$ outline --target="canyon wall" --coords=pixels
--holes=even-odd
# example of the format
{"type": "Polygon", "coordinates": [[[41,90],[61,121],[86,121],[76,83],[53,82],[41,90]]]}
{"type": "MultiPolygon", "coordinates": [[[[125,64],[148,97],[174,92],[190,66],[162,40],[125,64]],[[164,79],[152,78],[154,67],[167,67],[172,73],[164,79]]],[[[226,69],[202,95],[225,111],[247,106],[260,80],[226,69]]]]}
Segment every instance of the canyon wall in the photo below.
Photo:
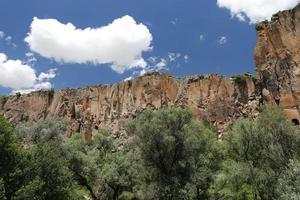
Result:
{"type": "Polygon", "coordinates": [[[255,58],[258,83],[260,85],[261,95],[265,103],[281,105],[285,110],[291,119],[300,122],[299,110],[300,112],[300,42],[300,4],[297,7],[291,10],[279,12],[272,17],[271,21],[267,21],[257,24],[256,28],[257,30],[257,43],[255,51],[255,58]]]}
{"type": "Polygon", "coordinates": [[[250,75],[244,75],[239,79],[233,80],[218,75],[198,76],[182,78],[176,78],[166,74],[154,73],[150,73],[132,80],[112,85],[102,85],[78,89],[70,89],[55,91],[54,93],[48,92],[35,92],[27,95],[15,96],[11,96],[2,103],[0,110],[12,123],[16,124],[28,121],[34,121],[48,117],[59,116],[66,118],[71,124],[69,134],[76,132],[82,132],[89,138],[93,131],[102,128],[106,128],[116,134],[124,134],[123,127],[124,124],[146,108],[153,109],[158,109],[163,107],[178,106],[187,107],[191,109],[195,117],[209,122],[213,123],[216,128],[221,131],[235,119],[241,116],[247,117],[251,114],[254,114],[259,101],[256,94],[254,80],[250,75]]]}
{"type": "Polygon", "coordinates": [[[0,114],[4,114],[13,124],[43,119],[56,116],[64,117],[70,124],[68,131],[69,136],[77,131],[83,133],[87,139],[91,137],[93,132],[103,128],[109,129],[116,137],[126,137],[126,131],[124,131],[124,124],[135,117],[145,109],[158,109],[164,107],[178,106],[190,108],[196,118],[212,123],[221,134],[233,121],[240,117],[257,117],[259,106],[263,104],[272,105],[277,104],[283,106],[291,120],[300,120],[299,112],[300,84],[300,5],[292,10],[280,12],[274,15],[271,21],[267,21],[257,24],[257,45],[255,51],[255,60],[257,68],[257,76],[245,75],[228,78],[217,75],[197,76],[181,78],[173,77],[167,74],[150,73],[132,80],[110,85],[102,85],[76,89],[59,90],[54,92],[48,91],[34,92],[27,95],[2,97],[0,103],[0,114]]]}

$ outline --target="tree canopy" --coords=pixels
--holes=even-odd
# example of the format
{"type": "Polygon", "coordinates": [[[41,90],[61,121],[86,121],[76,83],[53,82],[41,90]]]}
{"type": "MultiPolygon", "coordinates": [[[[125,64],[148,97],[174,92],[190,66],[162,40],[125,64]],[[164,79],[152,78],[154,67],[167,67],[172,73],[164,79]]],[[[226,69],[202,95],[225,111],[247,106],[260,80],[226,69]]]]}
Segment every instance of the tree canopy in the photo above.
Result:
{"type": "Polygon", "coordinates": [[[83,136],[79,133],[74,134],[70,139],[65,136],[66,122],[60,118],[47,119],[36,122],[26,123],[13,128],[4,117],[0,115],[0,199],[9,200],[24,200],[28,199],[47,200],[57,199],[130,200],[149,200],[153,199],[188,200],[208,199],[229,200],[269,200],[273,199],[286,200],[300,199],[300,135],[299,128],[291,123],[280,108],[272,108],[264,109],[256,120],[244,119],[237,120],[228,130],[222,140],[218,139],[217,134],[207,124],[194,120],[192,114],[189,110],[181,108],[165,108],[158,110],[146,110],[126,125],[128,139],[121,142],[114,138],[112,133],[105,130],[96,131],[90,140],[85,140],[83,136]]]}

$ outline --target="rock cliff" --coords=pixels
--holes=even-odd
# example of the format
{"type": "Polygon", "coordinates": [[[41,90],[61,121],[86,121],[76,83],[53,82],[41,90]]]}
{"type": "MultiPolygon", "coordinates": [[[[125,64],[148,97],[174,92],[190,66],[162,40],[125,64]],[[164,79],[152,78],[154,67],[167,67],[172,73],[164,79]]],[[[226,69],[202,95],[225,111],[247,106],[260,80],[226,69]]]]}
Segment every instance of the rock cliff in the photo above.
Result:
{"type": "Polygon", "coordinates": [[[257,30],[257,43],[255,51],[255,58],[258,82],[261,87],[260,90],[265,103],[281,105],[286,111],[288,115],[291,119],[300,121],[299,111],[300,111],[300,52],[300,4],[297,7],[291,10],[279,12],[272,17],[271,21],[267,21],[257,24],[256,28],[257,30]]]}
{"type": "Polygon", "coordinates": [[[94,131],[101,128],[106,128],[112,131],[116,137],[126,137],[123,125],[146,108],[157,109],[164,107],[177,106],[187,107],[191,109],[195,118],[211,122],[221,134],[224,129],[236,119],[242,116],[247,117],[256,117],[260,104],[278,104],[284,107],[289,116],[295,123],[300,121],[299,111],[300,87],[300,5],[292,10],[280,12],[274,15],[271,21],[267,21],[257,24],[257,45],[255,51],[255,60],[257,68],[257,79],[248,74],[229,78],[217,75],[197,76],[181,78],[173,77],[167,74],[150,73],[132,80],[112,85],[101,85],[78,89],[68,89],[55,91],[35,92],[27,95],[3,97],[0,100],[0,114],[3,114],[14,124],[57,116],[65,117],[70,123],[68,134],[70,135],[77,131],[83,133],[88,140],[94,131]]]}
{"type": "Polygon", "coordinates": [[[257,107],[258,100],[253,79],[250,75],[241,76],[240,79],[233,80],[218,75],[198,76],[182,78],[176,78],[166,74],[150,73],[133,80],[111,85],[102,85],[78,89],[69,89],[52,92],[36,92],[18,97],[12,96],[3,101],[0,110],[9,120],[15,124],[28,121],[34,121],[53,116],[60,116],[64,117],[72,124],[69,130],[69,134],[78,131],[82,132],[89,138],[93,131],[101,128],[105,128],[109,129],[116,134],[125,134],[122,130],[124,123],[133,118],[139,113],[146,108],[155,109],[172,106],[181,106],[190,108],[196,118],[205,120],[213,123],[220,131],[229,123],[241,116],[248,116],[253,113],[257,107]]]}

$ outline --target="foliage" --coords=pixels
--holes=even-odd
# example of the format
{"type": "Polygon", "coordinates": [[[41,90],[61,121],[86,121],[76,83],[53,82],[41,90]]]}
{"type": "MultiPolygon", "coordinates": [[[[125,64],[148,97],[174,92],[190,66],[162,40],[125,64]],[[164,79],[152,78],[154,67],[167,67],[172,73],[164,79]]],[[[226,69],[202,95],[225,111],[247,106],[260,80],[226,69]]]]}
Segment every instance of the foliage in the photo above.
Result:
{"type": "Polygon", "coordinates": [[[55,92],[56,91],[52,88],[49,90],[47,90],[48,99],[50,100],[53,99],[55,92]]]}
{"type": "Polygon", "coordinates": [[[17,194],[18,199],[30,199],[33,197],[40,199],[53,199],[54,196],[57,200],[71,199],[72,195],[72,173],[68,170],[66,161],[62,157],[60,149],[54,144],[56,143],[48,142],[46,143],[40,143],[33,146],[30,150],[29,164],[27,167],[27,176],[29,176],[29,179],[26,185],[19,190],[17,194]]]}
{"type": "Polygon", "coordinates": [[[20,147],[16,139],[15,135],[14,130],[7,120],[2,116],[0,116],[0,195],[1,199],[11,199],[19,188],[22,181],[21,179],[18,179],[18,175],[19,175],[22,156],[20,147]]]}
{"type": "Polygon", "coordinates": [[[145,194],[145,199],[183,199],[186,195],[191,199],[207,198],[207,190],[212,179],[212,174],[218,169],[219,151],[216,136],[213,132],[202,124],[197,124],[192,121],[192,115],[190,111],[179,108],[173,108],[169,109],[164,109],[157,111],[148,110],[127,126],[130,132],[139,136],[139,147],[141,150],[141,157],[147,173],[145,183],[147,183],[145,194]]]}
{"type": "Polygon", "coordinates": [[[19,92],[18,92],[15,94],[17,98],[20,98],[21,97],[21,93],[19,92]]]}
{"type": "Polygon", "coordinates": [[[300,199],[300,164],[299,160],[290,160],[290,162],[288,166],[280,176],[279,179],[277,186],[277,192],[280,200],[296,200],[300,199]]]}
{"type": "Polygon", "coordinates": [[[80,112],[79,110],[75,112],[75,117],[76,119],[80,119],[81,117],[81,110],[80,112]]]}
{"type": "Polygon", "coordinates": [[[231,75],[233,76],[231,77],[233,81],[239,85],[246,85],[246,79],[245,75],[237,74],[233,74],[235,75],[231,75]]]}
{"type": "Polygon", "coordinates": [[[8,98],[7,96],[0,96],[0,105],[2,106],[7,102],[8,98]]]}
{"type": "Polygon", "coordinates": [[[227,159],[224,161],[222,169],[216,177],[216,180],[211,189],[212,194],[222,199],[241,199],[241,194],[244,199],[278,199],[276,192],[276,187],[278,179],[283,169],[285,169],[289,160],[299,156],[300,136],[298,131],[288,120],[280,108],[276,108],[263,111],[257,121],[242,120],[238,121],[230,132],[226,140],[226,149],[227,159]]]}
{"type": "Polygon", "coordinates": [[[16,134],[18,139],[24,144],[30,145],[32,144],[45,143],[49,141],[55,141],[58,143],[62,143],[64,138],[63,139],[63,134],[65,133],[67,125],[65,121],[61,118],[50,118],[45,120],[41,120],[37,122],[30,122],[23,124],[18,125],[16,129],[16,134]]]}
{"type": "Polygon", "coordinates": [[[4,118],[0,116],[0,170],[0,193],[1,199],[18,199],[22,200],[27,199],[72,199],[76,199],[72,192],[73,188],[72,173],[68,170],[66,161],[63,157],[62,150],[57,136],[63,134],[59,120],[49,121],[41,121],[37,123],[23,125],[22,128],[18,127],[18,132],[22,134],[22,139],[27,138],[29,140],[22,140],[22,142],[29,141],[31,145],[26,149],[21,148],[21,145],[17,142],[17,138],[14,130],[4,118]]]}
{"type": "Polygon", "coordinates": [[[201,199],[238,200],[261,200],[276,199],[283,200],[300,198],[300,138],[299,129],[290,122],[280,108],[264,109],[257,120],[240,119],[229,129],[224,141],[218,141],[216,134],[212,129],[200,122],[194,121],[190,111],[182,108],[167,108],[155,111],[147,110],[126,126],[130,138],[125,141],[117,141],[107,130],[102,130],[87,141],[78,133],[71,138],[65,138],[66,122],[60,118],[56,118],[20,125],[15,130],[4,117],[0,115],[0,199],[9,200],[46,199],[44,200],[61,199],[91,199],[95,200],[106,199],[112,200],[165,199],[183,199],[188,200],[201,199]]]}
{"type": "Polygon", "coordinates": [[[92,140],[86,141],[82,139],[81,135],[77,134],[66,143],[65,146],[67,158],[69,162],[69,168],[73,171],[75,178],[79,184],[86,188],[86,189],[90,194],[93,199],[119,199],[117,198],[125,199],[129,196],[134,196],[135,183],[138,182],[137,178],[142,170],[140,170],[139,161],[134,150],[128,147],[124,147],[122,150],[116,151],[117,147],[110,133],[104,130],[103,130],[96,134],[92,140]]]}

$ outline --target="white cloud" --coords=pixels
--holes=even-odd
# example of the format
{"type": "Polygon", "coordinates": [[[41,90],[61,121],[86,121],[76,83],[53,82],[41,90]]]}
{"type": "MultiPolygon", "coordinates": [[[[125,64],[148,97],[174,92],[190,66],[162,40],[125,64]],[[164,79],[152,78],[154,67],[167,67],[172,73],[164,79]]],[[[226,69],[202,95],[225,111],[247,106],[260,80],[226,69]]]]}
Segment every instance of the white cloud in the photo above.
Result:
{"type": "Polygon", "coordinates": [[[28,52],[24,55],[27,57],[33,57],[35,55],[31,52],[28,52]]]}
{"type": "Polygon", "coordinates": [[[8,43],[6,44],[11,44],[12,40],[12,37],[11,36],[7,36],[5,39],[5,41],[8,43]]]}
{"type": "Polygon", "coordinates": [[[46,73],[42,72],[38,77],[35,71],[30,65],[22,63],[22,60],[14,60],[8,59],[6,55],[0,52],[0,86],[7,88],[13,89],[13,93],[19,92],[23,93],[27,93],[32,91],[44,89],[48,89],[52,87],[52,83],[48,82],[56,76],[55,69],[51,69],[46,73]]]}
{"type": "Polygon", "coordinates": [[[221,36],[218,41],[219,44],[222,45],[226,44],[228,41],[227,37],[225,36],[221,36]]]}
{"type": "Polygon", "coordinates": [[[202,41],[205,39],[205,36],[202,34],[201,33],[199,38],[201,42],[202,41]]]}
{"type": "Polygon", "coordinates": [[[48,81],[56,77],[56,70],[58,69],[50,69],[46,74],[45,72],[39,73],[41,74],[37,77],[37,81],[39,82],[48,81]]]}
{"type": "Polygon", "coordinates": [[[181,55],[180,53],[169,52],[168,55],[168,59],[169,57],[170,62],[174,62],[175,61],[182,56],[181,55]]]}
{"type": "Polygon", "coordinates": [[[2,31],[0,31],[0,39],[4,38],[5,37],[5,33],[2,31]]]}
{"type": "Polygon", "coordinates": [[[184,62],[187,63],[189,58],[189,57],[190,56],[186,55],[184,57],[184,62]]]}
{"type": "Polygon", "coordinates": [[[58,62],[75,63],[111,64],[112,69],[119,73],[123,73],[126,70],[137,67],[140,68],[144,68],[148,65],[142,56],[143,52],[151,50],[152,35],[147,27],[143,24],[138,24],[131,16],[125,16],[115,20],[109,25],[97,28],[89,28],[81,29],[77,28],[71,23],[64,24],[54,19],[42,19],[34,18],[31,25],[31,31],[25,39],[31,50],[38,53],[42,56],[48,58],[53,59],[58,62]]]}
{"type": "Polygon", "coordinates": [[[20,93],[22,94],[26,94],[36,91],[44,90],[48,90],[52,88],[53,87],[51,83],[49,82],[43,82],[39,83],[36,83],[33,87],[24,89],[20,89],[14,90],[10,93],[13,94],[20,93]]]}
{"type": "Polygon", "coordinates": [[[26,63],[32,65],[34,65],[35,64],[37,60],[33,53],[32,52],[28,52],[24,55],[27,57],[26,63]]]}
{"type": "Polygon", "coordinates": [[[14,43],[13,44],[13,40],[12,36],[6,36],[5,38],[5,33],[4,32],[0,32],[0,38],[3,38],[8,46],[10,46],[10,45],[15,48],[18,46],[14,43]]]}
{"type": "Polygon", "coordinates": [[[1,53],[0,54],[0,75],[1,73],[0,80],[0,86],[1,86],[14,89],[18,89],[32,87],[34,84],[36,80],[36,75],[34,69],[30,66],[22,63],[22,61],[18,60],[9,60],[5,54],[1,53]]]}
{"type": "Polygon", "coordinates": [[[167,64],[167,63],[166,59],[162,58],[159,63],[158,62],[155,66],[158,68],[162,68],[166,66],[167,64]]]}
{"type": "Polygon", "coordinates": [[[151,64],[149,65],[156,63],[157,59],[159,58],[155,56],[151,56],[153,57],[150,57],[146,60],[151,64]]]}
{"type": "Polygon", "coordinates": [[[172,25],[176,25],[178,22],[179,21],[178,18],[176,18],[170,22],[172,25]]]}
{"type": "Polygon", "coordinates": [[[247,17],[250,21],[250,23],[254,23],[268,19],[270,19],[272,15],[278,12],[279,11],[289,9],[295,7],[299,2],[300,4],[300,0],[217,0],[217,5],[222,8],[226,8],[226,9],[230,10],[232,16],[237,18],[242,21],[246,21],[247,17]]]}

